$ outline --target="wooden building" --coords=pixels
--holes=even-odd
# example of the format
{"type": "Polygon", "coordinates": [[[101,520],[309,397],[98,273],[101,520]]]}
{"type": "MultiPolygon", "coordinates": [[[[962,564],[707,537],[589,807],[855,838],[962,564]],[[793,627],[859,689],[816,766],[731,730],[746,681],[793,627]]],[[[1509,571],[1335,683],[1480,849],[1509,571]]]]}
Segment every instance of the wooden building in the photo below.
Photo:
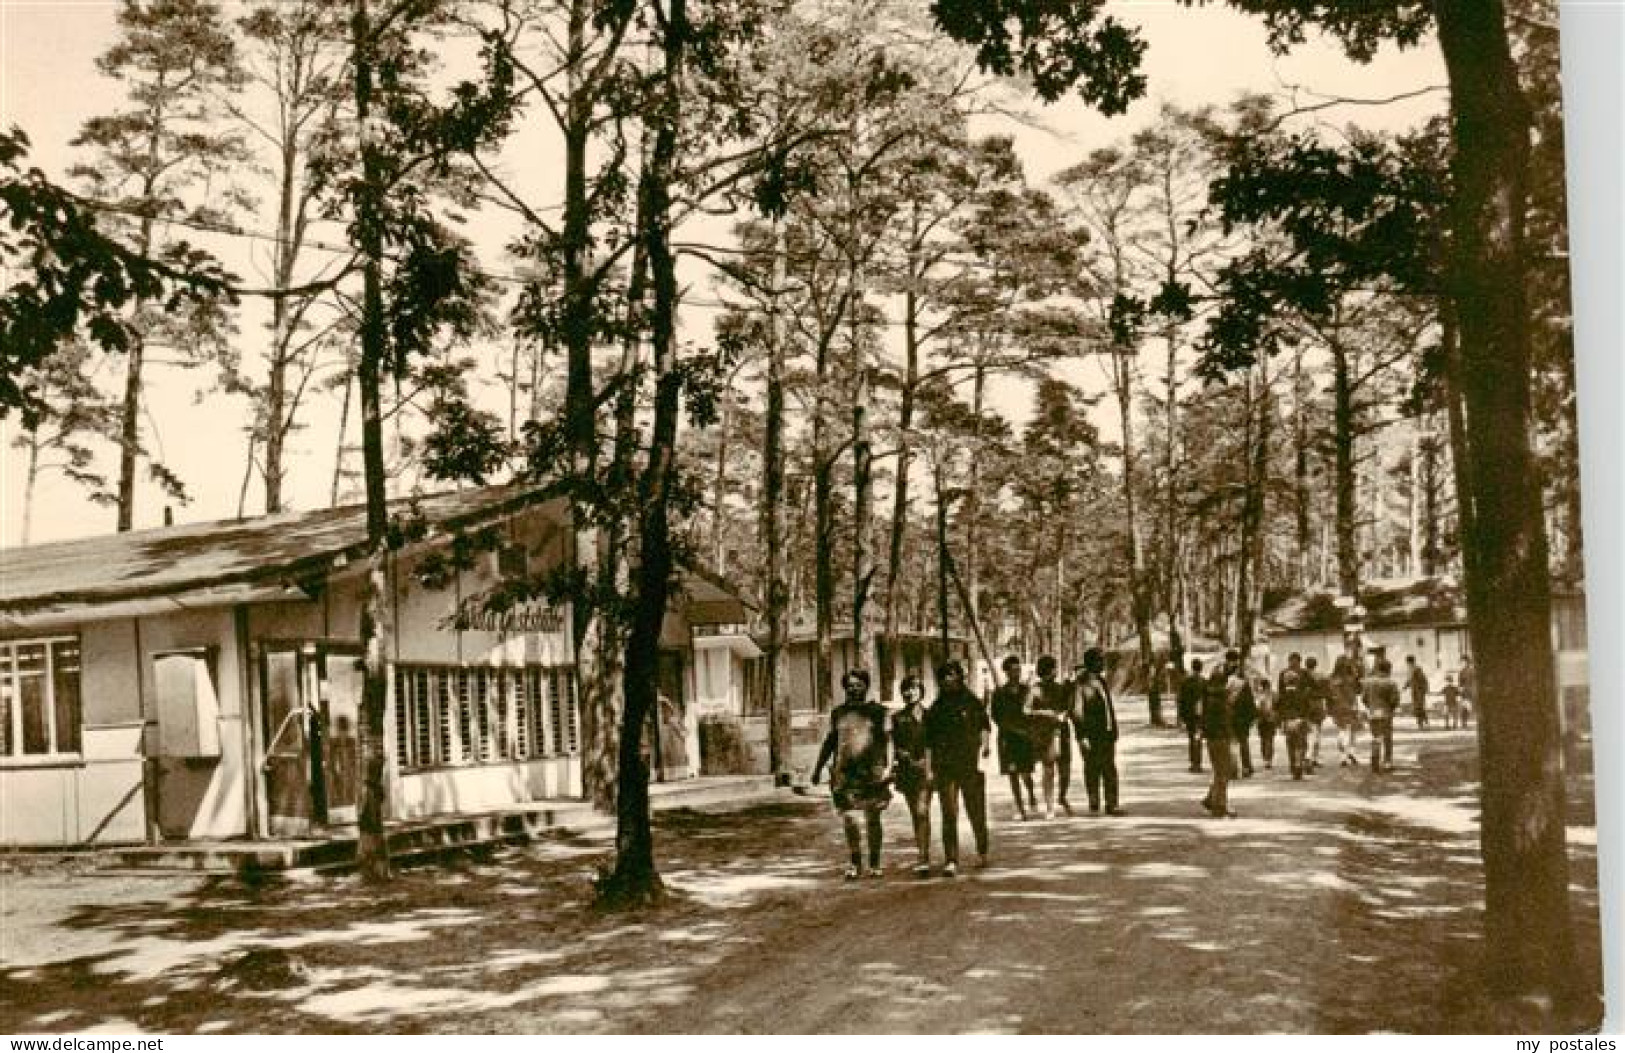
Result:
{"type": "MultiPolygon", "coordinates": [[[[158,529],[0,551],[0,845],[69,845],[298,836],[355,821],[359,778],[360,622],[365,509],[351,507],[158,529]]],[[[472,603],[504,574],[523,569],[539,574],[567,559],[572,538],[564,501],[521,488],[495,487],[427,497],[392,509],[423,524],[422,537],[399,550],[388,566],[395,624],[389,636],[386,729],[389,820],[469,813],[581,794],[581,738],[569,607],[530,604],[496,616],[472,603]],[[459,531],[490,531],[494,545],[458,569],[428,576],[459,531]]],[[[698,737],[691,700],[736,689],[695,655],[693,627],[743,623],[745,609],[721,584],[692,575],[670,609],[662,635],[662,691],[667,695],[658,762],[665,778],[697,774],[698,737]]]]}

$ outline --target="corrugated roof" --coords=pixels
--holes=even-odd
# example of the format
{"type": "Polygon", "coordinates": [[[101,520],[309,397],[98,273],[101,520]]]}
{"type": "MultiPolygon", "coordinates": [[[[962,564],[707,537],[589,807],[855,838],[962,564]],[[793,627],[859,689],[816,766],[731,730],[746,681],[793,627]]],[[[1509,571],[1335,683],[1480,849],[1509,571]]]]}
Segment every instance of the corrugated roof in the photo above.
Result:
{"type": "MultiPolygon", "coordinates": [[[[0,611],[20,612],[52,605],[103,603],[168,595],[239,582],[287,581],[324,572],[335,557],[362,554],[366,540],[365,506],[353,506],[178,526],[0,550],[0,611]]],[[[391,512],[403,512],[415,504],[431,531],[443,532],[471,525],[546,499],[545,490],[517,485],[466,490],[392,502],[391,512]]],[[[563,499],[552,499],[563,515],[563,499]]]]}

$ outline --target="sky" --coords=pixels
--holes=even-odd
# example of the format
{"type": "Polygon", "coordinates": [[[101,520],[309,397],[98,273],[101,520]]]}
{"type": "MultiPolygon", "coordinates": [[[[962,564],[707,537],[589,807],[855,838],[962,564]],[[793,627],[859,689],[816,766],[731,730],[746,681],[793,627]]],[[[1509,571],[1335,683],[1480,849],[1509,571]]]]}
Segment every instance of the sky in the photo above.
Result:
{"type": "MultiPolygon", "coordinates": [[[[1124,0],[1111,6],[1126,21],[1140,25],[1150,47],[1143,67],[1151,85],[1147,96],[1119,118],[1105,118],[1075,99],[1044,108],[1032,103],[1029,120],[995,129],[1011,133],[1030,177],[1038,183],[1095,149],[1126,137],[1153,119],[1163,103],[1224,105],[1243,92],[1294,93],[1299,103],[1314,103],[1322,96],[1373,100],[1444,85],[1443,63],[1432,46],[1383,54],[1368,67],[1351,63],[1329,42],[1314,41],[1283,58],[1270,53],[1259,21],[1218,7],[1188,9],[1168,0],[1124,0]]],[[[78,156],[69,144],[86,118],[118,108],[120,87],[97,73],[94,59],[114,41],[117,4],[103,0],[0,0],[0,125],[22,127],[34,142],[31,162],[57,178],[78,156]]],[[[136,527],[158,526],[169,503],[177,523],[227,518],[236,515],[243,473],[245,402],[212,389],[205,371],[182,372],[160,364],[149,386],[148,442],[191,490],[191,504],[174,506],[148,485],[139,493],[136,527]]],[[[293,439],[290,493],[294,508],[325,506],[333,468],[336,399],[313,410],[307,427],[293,439]]],[[[114,527],[113,509],[93,505],[72,485],[50,474],[36,492],[30,540],[39,542],[106,532],[114,527]]],[[[1407,102],[1383,106],[1349,105],[1317,113],[1315,119],[1386,129],[1409,128],[1445,106],[1443,91],[1428,91],[1407,102]]],[[[17,544],[22,524],[23,457],[10,446],[17,422],[9,417],[0,427],[0,546],[17,544]]],[[[263,249],[243,240],[188,234],[246,278],[264,267],[263,249]]],[[[534,172],[557,168],[551,147],[534,133],[521,132],[503,158],[510,169],[534,172]]],[[[505,233],[494,226],[472,232],[490,268],[512,270],[499,249],[505,233]]],[[[1026,401],[1026,387],[1009,383],[995,393],[995,402],[1019,419],[1026,401]]],[[[1072,366],[1068,378],[1087,390],[1101,390],[1104,379],[1096,363],[1072,366]]],[[[707,310],[700,306],[685,313],[687,331],[702,335],[710,329],[707,310]]],[[[259,321],[250,313],[242,324],[240,340],[264,341],[259,321]]],[[[268,218],[248,216],[238,224],[247,229],[269,230],[268,218]]],[[[1108,439],[1116,430],[1111,415],[1102,407],[1098,424],[1108,439]]],[[[711,299],[703,275],[692,282],[698,296],[711,299]]],[[[254,480],[248,510],[257,510],[259,482],[254,480]]],[[[337,229],[316,236],[338,243],[343,235],[337,229]]],[[[248,6],[239,0],[227,0],[228,13],[248,6]]],[[[117,464],[110,452],[102,464],[111,471],[117,464]]]]}

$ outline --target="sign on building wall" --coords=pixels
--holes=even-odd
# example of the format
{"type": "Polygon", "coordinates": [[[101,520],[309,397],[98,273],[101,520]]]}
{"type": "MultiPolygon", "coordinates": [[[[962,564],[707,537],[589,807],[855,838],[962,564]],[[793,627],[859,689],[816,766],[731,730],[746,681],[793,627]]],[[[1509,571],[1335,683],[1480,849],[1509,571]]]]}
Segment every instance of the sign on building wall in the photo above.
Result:
{"type": "Polygon", "coordinates": [[[440,623],[440,629],[475,636],[486,635],[490,645],[482,648],[490,659],[504,662],[550,666],[569,665],[574,659],[568,609],[545,603],[535,602],[518,605],[506,611],[496,612],[480,609],[476,604],[466,603],[440,623]]]}

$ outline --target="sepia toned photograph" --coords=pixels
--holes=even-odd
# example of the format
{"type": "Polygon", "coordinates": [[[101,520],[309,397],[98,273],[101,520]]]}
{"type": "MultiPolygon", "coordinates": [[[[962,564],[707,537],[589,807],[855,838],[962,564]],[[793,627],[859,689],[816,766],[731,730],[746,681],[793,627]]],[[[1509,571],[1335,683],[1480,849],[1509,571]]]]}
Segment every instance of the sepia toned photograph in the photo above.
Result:
{"type": "Polygon", "coordinates": [[[1593,1035],[1604,1027],[1604,936],[1596,769],[1619,761],[1593,733],[1587,561],[1580,416],[1563,35],[1581,21],[1553,0],[0,0],[0,1032],[15,1036],[744,1034],[1593,1035]]]}

